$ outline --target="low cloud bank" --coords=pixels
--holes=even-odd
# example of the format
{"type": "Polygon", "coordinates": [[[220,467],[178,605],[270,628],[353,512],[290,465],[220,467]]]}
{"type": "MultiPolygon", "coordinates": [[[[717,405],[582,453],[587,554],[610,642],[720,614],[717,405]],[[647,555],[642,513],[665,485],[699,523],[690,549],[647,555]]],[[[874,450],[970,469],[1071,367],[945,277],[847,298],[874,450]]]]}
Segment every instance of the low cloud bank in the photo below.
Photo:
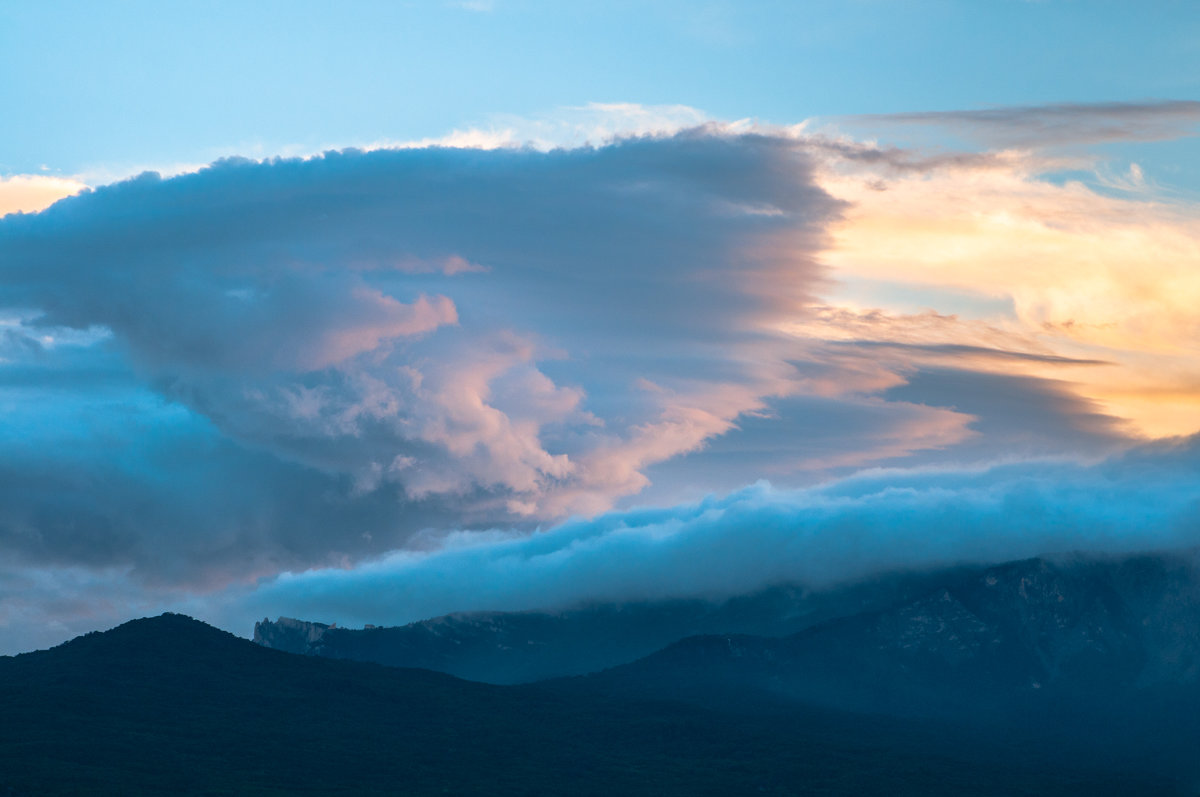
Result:
{"type": "Polygon", "coordinates": [[[1200,437],[1142,447],[1095,465],[1052,462],[1014,464],[973,471],[878,471],[813,489],[783,491],[761,483],[724,496],[675,507],[610,513],[588,520],[574,520],[532,537],[451,535],[438,552],[396,554],[352,569],[286,574],[261,584],[254,592],[235,597],[219,613],[221,620],[243,631],[255,617],[281,614],[349,624],[397,624],[458,610],[514,610],[565,605],[587,600],[612,601],[735,594],[786,580],[818,589],[896,569],[920,569],[956,563],[995,562],[1047,553],[1078,550],[1118,553],[1200,545],[1200,437]]]}

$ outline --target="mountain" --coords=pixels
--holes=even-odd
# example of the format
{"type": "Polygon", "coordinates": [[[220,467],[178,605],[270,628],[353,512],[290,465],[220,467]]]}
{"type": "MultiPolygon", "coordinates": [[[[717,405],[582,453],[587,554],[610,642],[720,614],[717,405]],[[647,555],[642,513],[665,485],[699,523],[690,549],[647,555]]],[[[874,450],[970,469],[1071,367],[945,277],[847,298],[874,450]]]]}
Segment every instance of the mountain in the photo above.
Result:
{"type": "Polygon", "coordinates": [[[561,682],[551,687],[505,687],[467,682],[442,674],[272,651],[179,615],[163,615],[80,637],[51,650],[0,659],[0,795],[17,795],[452,794],[535,795],[685,794],[862,795],[1101,795],[1178,793],[1178,783],[1155,773],[1091,760],[1061,758],[1054,749],[935,723],[913,723],[803,707],[774,713],[720,712],[663,700],[623,699],[561,682]]]}
{"type": "Polygon", "coordinates": [[[301,654],[373,662],[393,666],[426,668],[485,683],[512,684],[594,672],[641,658],[683,638],[694,635],[732,633],[777,636],[791,634],[827,619],[894,603],[933,588],[928,574],[897,574],[846,588],[817,592],[785,584],[724,600],[665,600],[582,606],[555,611],[457,613],[398,627],[354,629],[282,617],[273,622],[266,618],[254,626],[254,641],[266,647],[301,654]]]}
{"type": "Polygon", "coordinates": [[[793,692],[798,698],[860,710],[932,713],[969,701],[974,712],[1011,708],[1014,699],[1035,694],[1064,696],[1073,689],[1085,700],[1098,692],[1120,694],[1133,683],[1145,690],[1194,682],[1200,669],[1200,585],[1195,552],[1106,558],[1077,555],[1034,559],[989,567],[955,567],[922,574],[895,574],[845,588],[815,592],[785,585],[721,601],[683,600],[594,605],[551,612],[483,612],[455,614],[398,627],[351,629],[285,618],[255,624],[254,640],[264,646],[295,653],[430,669],[486,683],[510,684],[591,673],[639,660],[688,637],[723,637],[690,641],[677,650],[664,652],[657,661],[697,659],[697,670],[718,666],[721,650],[739,649],[743,668],[758,657],[775,692],[793,692]],[[748,640],[745,636],[790,638],[786,641],[748,640]],[[879,682],[887,688],[863,688],[879,682]]]}
{"type": "Polygon", "coordinates": [[[782,638],[728,634],[689,637],[643,659],[584,679],[593,688],[608,694],[665,696],[706,705],[816,705],[892,716],[937,718],[980,727],[1009,728],[1073,737],[1079,744],[1138,752],[1200,773],[1193,760],[1200,745],[1200,586],[1194,553],[1105,559],[1081,557],[1038,558],[970,571],[949,572],[933,590],[885,608],[834,619],[782,638]]]}

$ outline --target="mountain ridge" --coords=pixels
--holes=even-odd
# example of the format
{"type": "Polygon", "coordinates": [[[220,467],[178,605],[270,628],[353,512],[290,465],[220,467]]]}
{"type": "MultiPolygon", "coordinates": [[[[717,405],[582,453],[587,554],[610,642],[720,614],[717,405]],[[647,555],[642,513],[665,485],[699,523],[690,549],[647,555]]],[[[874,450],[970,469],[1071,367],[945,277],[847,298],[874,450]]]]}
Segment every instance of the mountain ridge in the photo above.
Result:
{"type": "Polygon", "coordinates": [[[733,631],[772,636],[786,635],[826,619],[890,602],[926,589],[927,574],[901,573],[833,590],[815,591],[787,583],[724,599],[693,598],[576,605],[553,610],[457,612],[399,626],[370,626],[360,629],[283,617],[271,622],[268,617],[255,624],[253,638],[258,644],[295,653],[432,669],[483,682],[505,684],[524,683],[597,671],[648,655],[681,638],[696,634],[733,631]]]}
{"type": "MultiPolygon", "coordinates": [[[[1163,672],[1144,671],[1150,681],[1200,677],[1200,641],[1192,631],[1200,622],[1200,586],[1196,550],[1108,558],[1080,553],[1038,557],[988,566],[954,567],[922,573],[896,574],[876,582],[817,593],[786,584],[724,601],[687,600],[600,605],[549,612],[485,612],[452,614],[399,627],[345,628],[284,618],[256,623],[254,639],[261,644],[298,653],[439,670],[473,680],[497,683],[527,682],[597,672],[647,657],[689,636],[716,634],[779,637],[810,633],[857,616],[861,623],[876,615],[889,618],[890,633],[907,635],[909,645],[931,645],[939,632],[952,635],[966,661],[989,652],[1007,674],[1041,684],[1057,666],[1082,661],[1091,648],[1106,654],[1111,665],[1117,647],[1128,656],[1144,658],[1163,672]],[[1031,590],[1044,591],[1033,614],[1022,614],[1031,590]],[[1057,638],[1061,649],[1056,654],[1042,647],[1038,635],[1057,638]],[[1138,614],[1145,627],[1133,627],[1123,613],[1138,614]],[[1070,641],[1052,624],[1061,623],[1076,634],[1070,641]],[[1109,636],[1088,637],[1088,622],[1109,636]],[[1038,656],[1060,656],[1038,665],[1038,656]],[[939,625],[922,628],[920,618],[939,625]]],[[[949,655],[948,639],[935,643],[943,655],[949,655]]]]}
{"type": "Polygon", "coordinates": [[[749,792],[780,795],[939,794],[1004,795],[1014,793],[1060,795],[1174,794],[1176,783],[1160,774],[1102,766],[1090,761],[1059,761],[1044,750],[1000,739],[969,740],[952,728],[901,723],[819,710],[801,710],[770,717],[727,714],[665,701],[613,700],[582,690],[495,686],[468,682],[440,673],[297,655],[267,649],[177,614],[128,622],[110,631],[86,635],[49,650],[0,660],[0,793],[11,795],[108,794],[396,794],[577,794],[718,795],[749,792]]]}

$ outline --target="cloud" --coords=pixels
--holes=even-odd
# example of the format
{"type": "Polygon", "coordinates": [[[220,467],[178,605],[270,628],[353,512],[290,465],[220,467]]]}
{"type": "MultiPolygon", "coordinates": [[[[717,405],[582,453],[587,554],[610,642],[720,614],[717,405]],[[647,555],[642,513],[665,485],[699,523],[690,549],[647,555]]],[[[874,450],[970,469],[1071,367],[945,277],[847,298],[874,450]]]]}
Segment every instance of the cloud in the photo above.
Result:
{"type": "MultiPolygon", "coordinates": [[[[703,127],[713,134],[734,134],[754,132],[754,126],[747,121],[719,122],[711,119],[701,110],[685,105],[651,105],[623,102],[590,102],[582,105],[558,107],[552,112],[526,116],[511,114],[493,114],[483,123],[452,131],[445,135],[406,141],[386,140],[372,142],[365,146],[365,150],[443,147],[481,149],[485,150],[524,148],[546,151],[564,148],[601,147],[629,137],[650,136],[668,136],[703,127]]],[[[777,131],[761,130],[770,135],[777,135],[777,131]]]]}
{"type": "MultiPolygon", "coordinates": [[[[746,474],[753,474],[782,487],[814,484],[874,463],[916,460],[931,452],[942,452],[953,459],[960,456],[965,443],[979,434],[972,429],[978,419],[966,411],[937,405],[948,403],[943,396],[923,396],[920,404],[889,395],[886,400],[875,395],[820,395],[811,393],[769,400],[762,411],[739,418],[736,426],[697,450],[657,464],[646,470],[650,483],[636,498],[639,505],[667,504],[684,497],[697,498],[742,487],[746,474]]],[[[994,446],[990,439],[983,447],[994,446]]]]}
{"type": "MultiPolygon", "coordinates": [[[[995,450],[990,440],[1005,439],[1007,457],[1033,459],[1050,456],[1068,456],[1080,459],[1095,459],[1127,447],[1132,436],[1126,422],[1105,413],[1098,404],[1076,395],[1070,382],[1008,373],[993,373],[950,367],[925,367],[910,373],[904,384],[891,389],[884,394],[888,400],[939,404],[972,415],[975,437],[956,447],[952,461],[984,463],[995,459],[995,450]]],[[[944,454],[936,451],[924,454],[922,460],[936,462],[944,454]]]]}
{"type": "Polygon", "coordinates": [[[122,570],[107,570],[90,567],[38,568],[0,564],[0,627],[3,631],[0,655],[9,655],[50,647],[87,632],[110,628],[131,618],[161,613],[164,601],[179,599],[179,595],[152,594],[130,580],[122,570]]]}
{"type": "Polygon", "coordinates": [[[977,470],[877,471],[816,488],[784,491],[763,484],[691,504],[614,513],[568,523],[532,537],[451,537],[444,549],[431,553],[399,553],[350,570],[326,570],[284,575],[231,598],[222,621],[245,632],[256,617],[284,614],[349,624],[395,624],[462,609],[514,610],[568,605],[581,600],[636,600],[688,596],[727,596],[786,581],[820,589],[896,569],[922,569],[961,563],[984,563],[1072,550],[1112,553],[1190,547],[1200,544],[1200,496],[1195,487],[1200,464],[1200,441],[1195,438],[1145,447],[1092,466],[1052,462],[1030,462],[977,470]]]}
{"type": "Polygon", "coordinates": [[[261,616],[298,616],[347,625],[403,623],[458,610],[517,610],[568,606],[581,601],[649,600],[685,596],[718,597],[742,593],[775,583],[796,583],[817,591],[894,570],[920,570],[965,563],[990,563],[1030,556],[1082,550],[1100,554],[1192,548],[1200,544],[1199,439],[1189,438],[1149,444],[1092,465],[1046,460],[974,469],[925,468],[869,471],[818,487],[783,491],[764,483],[683,505],[630,510],[570,521],[531,536],[509,530],[436,534],[425,550],[398,551],[356,565],[287,573],[201,595],[175,584],[138,585],[121,567],[0,567],[0,626],[6,629],[0,655],[42,646],[136,615],[170,610],[185,611],[245,636],[261,616]]]}
{"type": "MultiPolygon", "coordinates": [[[[830,337],[846,338],[848,324],[860,339],[895,340],[898,333],[907,343],[975,345],[1110,364],[1104,367],[1076,368],[1072,376],[1077,392],[1101,405],[1107,414],[1129,419],[1143,435],[1186,434],[1196,430],[1200,321],[1196,308],[1200,299],[1200,241],[1194,224],[1196,205],[1154,195],[1110,196],[1076,182],[1057,183],[1042,178],[1046,164],[1035,158],[1013,157],[1006,165],[964,166],[882,176],[874,169],[844,161],[821,172],[820,184],[849,205],[823,258],[843,282],[825,296],[829,309],[792,327],[806,334],[820,334],[813,325],[824,324],[830,337]],[[937,302],[936,313],[901,313],[885,304],[889,294],[911,304],[914,297],[928,308],[937,302]],[[980,319],[973,308],[986,302],[1000,308],[980,319]],[[875,286],[870,297],[855,297],[860,286],[875,286]]],[[[1029,375],[1052,376],[1030,362],[1021,369],[1029,375]]]]}
{"type": "Polygon", "coordinates": [[[1033,147],[1090,144],[1115,141],[1151,141],[1171,139],[1194,134],[1200,123],[1200,102],[1188,100],[1163,100],[1146,102],[1068,103],[1033,106],[1003,107],[969,110],[913,112],[853,117],[854,122],[876,128],[888,125],[933,126],[950,129],[994,147],[1033,147]]]}
{"type": "Polygon", "coordinates": [[[805,314],[824,275],[815,258],[841,205],[814,184],[810,159],[791,139],[699,129],[677,134],[626,139],[604,147],[554,151],[426,149],[334,152],[310,160],[228,161],[167,180],[151,173],[67,199],[36,215],[8,217],[0,225],[0,305],[14,308],[8,336],[7,400],[23,409],[0,432],[11,487],[0,539],[7,550],[32,564],[128,566],[136,578],[239,579],[282,567],[316,566],[401,547],[422,528],[527,524],[602,510],[648,485],[647,467],[702,447],[773,398],[807,390],[794,341],[774,332],[783,319],[805,314]],[[95,329],[100,338],[52,352],[38,351],[37,338],[95,329]],[[87,394],[99,373],[118,386],[112,395],[87,394]]]}
{"type": "MultiPolygon", "coordinates": [[[[118,572],[144,587],[211,590],[229,582],[317,564],[336,565],[371,548],[362,535],[377,536],[381,551],[400,544],[411,529],[395,529],[396,496],[383,492],[350,498],[349,485],[334,477],[231,443],[200,417],[140,387],[115,361],[106,369],[92,357],[89,371],[75,371],[68,382],[51,371],[25,370],[21,385],[6,385],[0,395],[5,424],[0,443],[0,546],[7,566],[34,568],[94,568],[118,572]]],[[[433,504],[411,509],[410,523],[445,524],[458,517],[433,504]]]]}
{"type": "MultiPolygon", "coordinates": [[[[792,132],[803,139],[807,147],[815,154],[835,164],[842,162],[879,170],[881,178],[897,174],[922,174],[945,169],[999,169],[1010,168],[1028,160],[1026,155],[1013,151],[990,151],[980,152],[958,151],[941,151],[931,152],[908,148],[858,141],[843,135],[833,135],[823,132],[808,133],[801,125],[792,132]]],[[[881,179],[870,183],[872,190],[886,190],[886,183],[881,179]]]]}

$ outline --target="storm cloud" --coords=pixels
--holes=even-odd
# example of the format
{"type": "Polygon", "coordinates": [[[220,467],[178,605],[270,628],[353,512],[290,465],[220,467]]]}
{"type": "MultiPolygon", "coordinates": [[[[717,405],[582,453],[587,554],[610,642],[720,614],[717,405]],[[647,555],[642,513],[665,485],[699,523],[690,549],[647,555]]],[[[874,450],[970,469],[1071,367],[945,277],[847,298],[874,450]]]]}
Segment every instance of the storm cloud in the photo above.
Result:
{"type": "Polygon", "coordinates": [[[543,520],[602,509],[645,486],[644,467],[698,447],[770,396],[796,389],[795,369],[768,330],[772,320],[802,314],[823,276],[814,256],[841,205],[815,186],[806,154],[786,139],[696,130],[671,136],[626,139],[607,147],[549,151],[424,149],[332,152],[306,160],[226,161],[170,180],[147,174],[61,201],[41,213],[9,215],[0,222],[0,305],[8,309],[5,373],[10,414],[2,541],[12,554],[36,562],[130,564],[146,577],[178,576],[183,563],[202,581],[208,564],[230,577],[260,573],[263,566],[317,565],[390,549],[425,527],[543,520]],[[106,392],[91,389],[99,368],[114,386],[106,392]],[[70,340],[91,329],[94,340],[70,340]]]}

